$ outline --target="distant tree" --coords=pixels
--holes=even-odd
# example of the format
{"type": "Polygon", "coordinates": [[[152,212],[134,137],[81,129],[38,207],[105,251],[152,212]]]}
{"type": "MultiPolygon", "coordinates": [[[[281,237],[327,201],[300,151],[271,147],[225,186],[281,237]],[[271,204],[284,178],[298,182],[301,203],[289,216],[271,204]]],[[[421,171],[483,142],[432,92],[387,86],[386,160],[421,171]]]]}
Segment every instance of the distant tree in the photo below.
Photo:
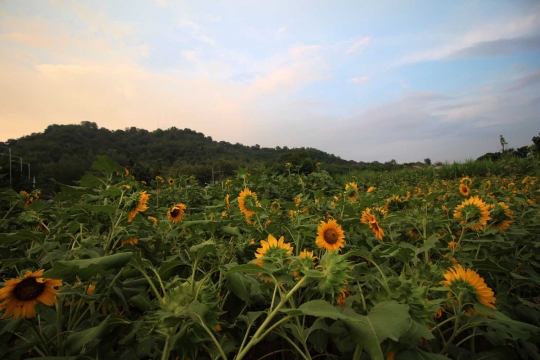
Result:
{"type": "Polygon", "coordinates": [[[424,163],[427,165],[431,165],[431,163],[432,163],[430,158],[426,158],[425,160],[424,158],[424,163]]]}
{"type": "Polygon", "coordinates": [[[508,145],[508,143],[503,136],[504,135],[500,135],[500,143],[502,147],[502,151],[503,155],[505,151],[505,145],[508,145]]]}
{"type": "Polygon", "coordinates": [[[539,136],[535,136],[532,138],[533,146],[533,151],[535,154],[536,155],[540,155],[540,134],[539,132],[539,136]]]}

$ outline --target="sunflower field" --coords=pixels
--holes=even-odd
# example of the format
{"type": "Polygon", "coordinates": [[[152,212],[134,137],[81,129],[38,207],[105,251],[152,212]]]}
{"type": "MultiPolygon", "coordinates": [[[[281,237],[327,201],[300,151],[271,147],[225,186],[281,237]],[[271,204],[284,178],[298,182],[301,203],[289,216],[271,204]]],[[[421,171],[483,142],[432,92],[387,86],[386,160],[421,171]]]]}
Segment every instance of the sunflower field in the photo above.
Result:
{"type": "Polygon", "coordinates": [[[157,178],[149,184],[136,180],[127,169],[101,155],[76,186],[64,185],[52,199],[44,200],[39,191],[17,193],[9,190],[0,193],[0,285],[0,359],[114,359],[396,359],[540,359],[540,177],[524,175],[472,174],[444,177],[433,169],[430,176],[418,171],[356,173],[332,178],[318,163],[316,172],[301,175],[289,163],[283,176],[262,168],[237,170],[237,177],[203,188],[191,176],[157,178]]]}

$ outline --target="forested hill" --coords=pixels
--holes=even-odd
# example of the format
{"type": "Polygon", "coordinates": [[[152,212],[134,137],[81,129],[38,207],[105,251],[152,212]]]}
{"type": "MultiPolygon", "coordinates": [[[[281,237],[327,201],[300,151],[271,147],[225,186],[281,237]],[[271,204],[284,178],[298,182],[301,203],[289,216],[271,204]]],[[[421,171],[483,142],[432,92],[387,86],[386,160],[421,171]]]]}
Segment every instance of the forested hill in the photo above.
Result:
{"type": "MultiPolygon", "coordinates": [[[[377,163],[360,163],[344,160],[338,157],[313,148],[290,149],[286,147],[267,148],[218,141],[190,129],[181,130],[174,127],[166,130],[158,129],[151,132],[133,127],[128,129],[112,131],[105,128],[99,128],[96,123],[84,121],[79,125],[51,125],[42,133],[35,133],[15,140],[11,139],[0,145],[11,148],[12,154],[23,158],[23,162],[31,163],[31,174],[36,176],[38,186],[42,188],[51,188],[52,184],[51,178],[63,183],[70,184],[79,179],[90,167],[97,155],[106,155],[127,168],[140,180],[151,180],[157,175],[173,176],[179,173],[187,173],[195,175],[203,184],[212,180],[212,165],[215,170],[221,170],[221,176],[231,176],[238,167],[265,165],[278,171],[284,169],[284,163],[291,162],[299,171],[312,172],[317,162],[321,162],[326,170],[332,173],[337,173],[355,169],[380,168],[383,164],[377,163]]],[[[21,177],[20,168],[13,172],[15,187],[28,188],[26,164],[21,177]]],[[[7,157],[2,156],[0,174],[5,175],[0,178],[3,188],[6,184],[7,157]]]]}

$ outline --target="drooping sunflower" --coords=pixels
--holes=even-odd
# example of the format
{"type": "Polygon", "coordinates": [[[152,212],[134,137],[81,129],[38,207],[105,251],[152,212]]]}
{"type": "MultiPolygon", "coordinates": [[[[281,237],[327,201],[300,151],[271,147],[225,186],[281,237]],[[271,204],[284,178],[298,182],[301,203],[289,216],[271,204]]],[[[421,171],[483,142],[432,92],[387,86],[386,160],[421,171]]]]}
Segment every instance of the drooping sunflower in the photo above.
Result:
{"type": "Polygon", "coordinates": [[[57,301],[55,296],[60,291],[53,288],[63,285],[61,280],[45,278],[40,277],[44,271],[43,269],[35,272],[27,271],[22,279],[13,279],[5,281],[5,287],[0,290],[0,310],[6,310],[2,318],[6,318],[12,315],[15,319],[22,318],[32,318],[36,316],[34,307],[38,301],[48,306],[53,306],[57,301]]]}
{"type": "Polygon", "coordinates": [[[494,304],[496,301],[493,290],[487,286],[483,278],[471,269],[466,269],[461,265],[457,265],[452,268],[448,269],[443,275],[445,279],[439,283],[448,288],[457,296],[464,295],[463,299],[464,303],[480,303],[496,311],[494,304]]]}
{"type": "Polygon", "coordinates": [[[385,217],[387,214],[387,210],[381,207],[377,207],[372,209],[367,207],[362,213],[361,222],[368,225],[377,239],[382,240],[385,234],[384,230],[381,227],[379,223],[379,219],[385,217]]]}
{"type": "Polygon", "coordinates": [[[490,205],[490,214],[492,219],[488,224],[494,229],[501,231],[508,229],[513,222],[514,218],[513,216],[514,212],[503,202],[499,202],[498,204],[494,204],[490,205]]]}
{"type": "Polygon", "coordinates": [[[468,196],[470,195],[470,191],[469,187],[465,184],[461,183],[463,184],[460,184],[459,189],[460,193],[464,196],[468,196]]]}
{"type": "Polygon", "coordinates": [[[331,252],[338,250],[344,247],[345,242],[345,238],[344,233],[341,227],[336,220],[330,220],[327,222],[321,221],[318,227],[317,231],[318,235],[316,239],[316,244],[319,248],[323,248],[331,252]]]}
{"type": "Polygon", "coordinates": [[[245,216],[247,221],[249,222],[251,217],[255,212],[251,210],[246,207],[246,203],[249,205],[253,206],[257,206],[257,195],[255,192],[251,192],[248,188],[246,188],[239,194],[238,201],[238,205],[240,210],[245,216]]]}
{"type": "Polygon", "coordinates": [[[385,205],[385,209],[388,211],[399,211],[404,209],[407,208],[407,201],[404,201],[401,197],[397,195],[394,195],[389,198],[386,201],[385,205]]]}
{"type": "Polygon", "coordinates": [[[469,176],[464,176],[460,179],[460,183],[463,184],[468,185],[466,186],[471,186],[473,181],[469,176]]]}
{"type": "Polygon", "coordinates": [[[147,204],[146,204],[151,194],[147,194],[146,191],[142,191],[139,195],[139,198],[137,203],[133,209],[130,212],[128,216],[128,222],[132,222],[135,217],[139,212],[143,212],[147,210],[148,208],[147,204]]]}
{"type": "Polygon", "coordinates": [[[487,204],[477,196],[474,196],[464,201],[454,209],[454,218],[459,219],[464,219],[461,221],[461,225],[464,225],[473,230],[481,230],[485,228],[487,221],[491,219],[490,214],[489,208],[487,204]]]}
{"type": "Polygon", "coordinates": [[[168,219],[173,220],[174,223],[178,223],[178,222],[182,221],[183,216],[186,208],[187,208],[185,204],[181,203],[179,203],[175,205],[168,211],[167,215],[168,219]]]}
{"type": "Polygon", "coordinates": [[[345,192],[348,197],[348,199],[352,201],[356,201],[357,197],[359,193],[358,187],[357,183],[353,182],[352,182],[345,184],[345,192]]]}

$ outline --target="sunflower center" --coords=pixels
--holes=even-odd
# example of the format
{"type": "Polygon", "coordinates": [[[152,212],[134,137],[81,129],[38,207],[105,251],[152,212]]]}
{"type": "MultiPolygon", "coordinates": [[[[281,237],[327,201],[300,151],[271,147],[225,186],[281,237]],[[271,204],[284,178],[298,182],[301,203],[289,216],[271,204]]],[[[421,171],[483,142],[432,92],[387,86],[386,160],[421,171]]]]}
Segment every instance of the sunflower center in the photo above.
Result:
{"type": "Polygon", "coordinates": [[[178,208],[174,208],[173,210],[172,208],[171,215],[171,216],[175,218],[176,217],[179,215],[180,211],[180,209],[178,208]]]}
{"type": "Polygon", "coordinates": [[[16,286],[14,290],[14,294],[18,301],[27,301],[36,299],[40,295],[42,294],[45,288],[45,284],[37,282],[34,277],[30,277],[23,280],[18,284],[16,286]]]}
{"type": "Polygon", "coordinates": [[[339,236],[336,230],[331,228],[325,230],[323,236],[325,241],[329,244],[334,244],[338,242],[339,236]]]}

